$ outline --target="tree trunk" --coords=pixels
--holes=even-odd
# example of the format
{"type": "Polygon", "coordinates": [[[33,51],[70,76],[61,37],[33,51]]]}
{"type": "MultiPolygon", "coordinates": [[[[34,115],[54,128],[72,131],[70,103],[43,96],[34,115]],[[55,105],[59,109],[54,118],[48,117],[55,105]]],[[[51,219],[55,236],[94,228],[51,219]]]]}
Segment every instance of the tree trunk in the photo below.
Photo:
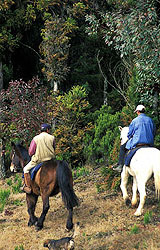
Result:
{"type": "Polygon", "coordinates": [[[2,65],[2,61],[0,59],[0,92],[3,88],[3,74],[2,65]]]}
{"type": "Polygon", "coordinates": [[[107,92],[107,88],[108,86],[107,81],[108,80],[104,79],[104,105],[108,105],[107,92]]]}
{"type": "Polygon", "coordinates": [[[0,179],[4,179],[5,177],[5,166],[4,162],[5,156],[4,150],[3,141],[4,140],[0,139],[0,179]]]}

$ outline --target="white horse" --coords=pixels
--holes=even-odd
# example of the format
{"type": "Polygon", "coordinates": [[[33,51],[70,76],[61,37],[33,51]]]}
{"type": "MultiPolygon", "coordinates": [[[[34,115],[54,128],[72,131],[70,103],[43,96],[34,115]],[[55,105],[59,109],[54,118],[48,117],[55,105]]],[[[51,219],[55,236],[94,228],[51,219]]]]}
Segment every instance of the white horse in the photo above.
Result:
{"type": "MultiPolygon", "coordinates": [[[[145,148],[141,148],[137,150],[130,163],[130,167],[125,166],[124,164],[123,169],[123,170],[121,174],[121,183],[120,187],[122,191],[124,201],[125,201],[126,205],[131,203],[133,207],[134,206],[135,206],[137,202],[137,189],[138,189],[140,196],[140,200],[139,205],[135,213],[134,214],[135,216],[139,216],[141,215],[143,211],[143,207],[145,202],[146,194],[145,186],[147,182],[152,175],[153,173],[154,178],[155,190],[157,197],[159,200],[160,192],[160,150],[157,149],[153,147],[147,147],[145,148]],[[129,174],[134,177],[133,178],[133,183],[132,190],[133,194],[132,196],[132,200],[129,199],[126,186],[128,181],[129,174]]],[[[121,145],[122,145],[128,140],[127,136],[129,129],[128,127],[119,127],[121,134],[120,139],[121,137],[121,145]]]]}

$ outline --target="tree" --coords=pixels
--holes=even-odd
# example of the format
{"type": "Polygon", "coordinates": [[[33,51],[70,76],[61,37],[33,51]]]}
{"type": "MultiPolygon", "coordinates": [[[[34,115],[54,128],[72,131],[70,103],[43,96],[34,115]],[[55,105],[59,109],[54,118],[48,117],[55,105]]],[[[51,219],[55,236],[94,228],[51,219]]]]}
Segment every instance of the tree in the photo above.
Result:
{"type": "MultiPolygon", "coordinates": [[[[88,31],[90,35],[98,32],[102,33],[104,38],[107,45],[114,48],[117,52],[122,60],[125,64],[128,71],[129,78],[132,77],[132,73],[136,71],[137,86],[137,90],[140,94],[140,99],[135,102],[141,102],[155,110],[155,114],[157,115],[159,96],[158,98],[160,76],[159,69],[160,61],[159,52],[158,48],[160,43],[160,39],[159,22],[155,6],[155,1],[137,1],[119,1],[118,5],[120,6],[116,5],[116,1],[108,1],[112,7],[111,11],[101,12],[97,15],[95,13],[86,17],[89,23],[89,27],[88,31]]],[[[129,80],[128,85],[129,87],[129,80]]],[[[137,103],[133,104],[136,105],[137,103]]]]}
{"type": "Polygon", "coordinates": [[[83,87],[79,86],[74,86],[69,92],[62,95],[57,95],[54,91],[49,99],[50,104],[52,107],[52,112],[50,113],[51,117],[55,119],[56,123],[54,134],[56,139],[56,155],[59,159],[63,159],[68,161],[71,165],[76,167],[80,164],[84,163],[83,149],[84,147],[83,140],[86,133],[92,129],[93,125],[89,122],[88,115],[90,108],[91,108],[89,103],[87,100],[87,95],[86,91],[83,87]]]}
{"type": "Polygon", "coordinates": [[[45,74],[52,87],[54,87],[56,92],[58,89],[58,85],[60,85],[62,81],[66,78],[66,76],[69,71],[69,67],[67,63],[68,59],[70,44],[71,37],[76,29],[79,29],[76,20],[78,15],[84,15],[86,8],[82,2],[76,1],[73,4],[72,1],[62,1],[57,8],[51,7],[51,9],[46,15],[47,17],[44,24],[44,29],[42,29],[42,36],[43,40],[40,46],[41,52],[43,56],[42,62],[44,66],[42,70],[45,74]]]}

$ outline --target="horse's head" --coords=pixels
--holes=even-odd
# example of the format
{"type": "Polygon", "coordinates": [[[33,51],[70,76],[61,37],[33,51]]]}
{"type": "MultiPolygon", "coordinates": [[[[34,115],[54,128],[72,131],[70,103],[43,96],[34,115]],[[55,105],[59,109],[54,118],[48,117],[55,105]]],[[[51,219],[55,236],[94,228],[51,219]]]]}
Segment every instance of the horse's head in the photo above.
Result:
{"type": "Polygon", "coordinates": [[[123,127],[119,126],[119,129],[121,133],[120,136],[121,141],[121,145],[122,145],[127,142],[128,139],[127,134],[128,136],[129,127],[123,127]]]}
{"type": "Polygon", "coordinates": [[[17,172],[17,170],[23,168],[30,160],[30,158],[27,150],[23,145],[19,143],[20,144],[14,144],[16,143],[12,142],[11,143],[12,148],[10,156],[11,160],[10,171],[13,172],[17,172]]]}

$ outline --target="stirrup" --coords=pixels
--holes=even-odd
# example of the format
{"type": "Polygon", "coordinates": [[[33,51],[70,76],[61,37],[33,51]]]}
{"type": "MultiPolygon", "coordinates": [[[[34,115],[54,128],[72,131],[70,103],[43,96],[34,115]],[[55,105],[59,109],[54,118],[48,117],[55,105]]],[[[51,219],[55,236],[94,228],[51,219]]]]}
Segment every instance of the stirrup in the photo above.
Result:
{"type": "Polygon", "coordinates": [[[119,172],[121,172],[123,167],[122,165],[118,165],[117,167],[113,167],[113,170],[119,172]]]}

